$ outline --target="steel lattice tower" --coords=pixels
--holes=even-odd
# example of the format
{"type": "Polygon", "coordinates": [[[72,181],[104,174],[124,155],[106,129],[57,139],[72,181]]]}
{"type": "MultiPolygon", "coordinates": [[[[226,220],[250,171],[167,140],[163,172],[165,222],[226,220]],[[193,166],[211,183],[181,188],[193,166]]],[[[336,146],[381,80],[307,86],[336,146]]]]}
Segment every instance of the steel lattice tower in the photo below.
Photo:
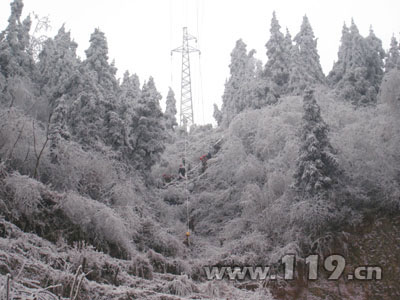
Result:
{"type": "Polygon", "coordinates": [[[190,60],[190,53],[194,52],[198,52],[200,55],[200,50],[193,47],[189,45],[189,40],[195,40],[197,43],[197,39],[192,35],[188,34],[187,27],[183,27],[183,42],[181,46],[171,51],[171,56],[174,52],[178,52],[182,53],[182,63],[181,86],[181,92],[180,115],[180,125],[185,127],[194,124],[193,106],[192,97],[191,83],[190,60]]]}

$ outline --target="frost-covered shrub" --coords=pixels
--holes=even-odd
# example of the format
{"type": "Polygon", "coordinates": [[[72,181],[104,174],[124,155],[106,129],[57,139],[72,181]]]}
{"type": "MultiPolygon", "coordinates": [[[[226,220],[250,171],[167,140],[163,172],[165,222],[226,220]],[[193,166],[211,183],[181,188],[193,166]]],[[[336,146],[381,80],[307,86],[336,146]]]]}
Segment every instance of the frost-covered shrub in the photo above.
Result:
{"type": "Polygon", "coordinates": [[[241,202],[245,211],[245,209],[251,210],[247,213],[251,214],[254,212],[258,212],[263,210],[266,206],[265,199],[263,192],[260,187],[260,186],[255,183],[250,183],[245,186],[245,187],[242,193],[241,198],[241,202]]]}
{"type": "Polygon", "coordinates": [[[147,256],[150,262],[153,267],[154,271],[160,273],[166,273],[167,267],[167,262],[166,260],[161,254],[157,253],[150,249],[147,253],[147,256]]]}
{"type": "Polygon", "coordinates": [[[33,102],[38,99],[35,97],[33,92],[34,88],[32,82],[25,77],[19,76],[15,76],[7,78],[7,93],[9,103],[7,104],[11,107],[13,106],[26,112],[32,113],[32,107],[35,103],[33,102]]]}
{"type": "Polygon", "coordinates": [[[178,258],[167,258],[160,254],[150,249],[147,253],[147,256],[150,262],[153,267],[154,272],[161,273],[168,273],[177,275],[181,275],[183,273],[189,274],[190,270],[186,263],[182,260],[178,258]]]}
{"type": "Polygon", "coordinates": [[[68,193],[63,200],[60,208],[72,222],[80,227],[91,239],[95,246],[104,247],[106,251],[118,253],[122,253],[125,256],[129,256],[133,252],[132,234],[123,220],[115,211],[101,203],[91,199],[83,197],[74,193],[68,193]]]}
{"type": "Polygon", "coordinates": [[[142,229],[140,233],[139,242],[141,244],[145,244],[141,247],[145,248],[149,248],[163,255],[167,256],[174,257],[182,253],[182,249],[183,245],[172,235],[167,232],[164,228],[149,219],[145,219],[142,224],[142,229]]]}
{"type": "Polygon", "coordinates": [[[230,136],[234,136],[240,139],[247,153],[252,153],[255,141],[255,138],[261,117],[261,110],[251,110],[244,113],[237,115],[230,125],[229,130],[230,136]]]}
{"type": "Polygon", "coordinates": [[[5,191],[7,195],[7,200],[9,209],[15,219],[18,219],[22,214],[29,219],[32,219],[34,214],[38,213],[41,206],[42,194],[44,189],[45,189],[44,185],[37,181],[26,176],[20,175],[17,173],[15,173],[10,176],[4,179],[5,191]]]}
{"type": "Polygon", "coordinates": [[[143,188],[143,184],[140,178],[130,178],[123,181],[117,181],[108,192],[109,199],[109,203],[114,206],[130,206],[139,207],[143,205],[143,197],[144,197],[142,189],[143,188]]]}
{"type": "Polygon", "coordinates": [[[152,280],[153,278],[153,268],[149,260],[145,256],[137,254],[134,258],[133,258],[128,270],[128,274],[137,276],[145,279],[152,280]]]}
{"type": "Polygon", "coordinates": [[[260,160],[268,162],[269,169],[280,168],[285,170],[291,167],[297,155],[298,144],[297,143],[297,135],[301,120],[302,102],[300,97],[285,97],[276,106],[268,107],[262,110],[262,114],[258,126],[257,134],[255,138],[255,154],[260,160]]]}
{"type": "Polygon", "coordinates": [[[183,275],[176,278],[167,285],[166,288],[165,292],[175,295],[184,297],[189,295],[197,291],[197,289],[195,285],[191,282],[187,276],[188,275],[183,275]]]}
{"type": "Polygon", "coordinates": [[[263,184],[266,180],[266,176],[263,164],[262,165],[255,156],[249,155],[244,162],[240,164],[235,173],[234,178],[235,182],[240,185],[248,183],[258,183],[263,184]]]}
{"type": "Polygon", "coordinates": [[[78,191],[80,194],[88,196],[96,200],[101,200],[103,194],[108,192],[108,190],[112,185],[115,181],[114,180],[116,175],[112,167],[112,163],[108,160],[97,156],[90,156],[86,158],[84,165],[81,165],[81,175],[80,179],[78,183],[78,191]]]}
{"type": "Polygon", "coordinates": [[[295,227],[301,226],[304,231],[312,235],[321,235],[325,231],[329,229],[328,224],[332,225],[338,221],[339,213],[336,208],[334,204],[330,202],[325,199],[314,199],[311,201],[302,201],[293,205],[290,212],[291,225],[295,227]]]}
{"type": "Polygon", "coordinates": [[[214,165],[210,166],[207,171],[211,178],[215,178],[219,181],[224,181],[230,183],[234,183],[234,176],[238,169],[238,165],[245,161],[247,156],[243,145],[239,138],[231,137],[228,142],[224,145],[223,149],[221,149],[217,159],[214,165]]]}
{"type": "Polygon", "coordinates": [[[288,184],[284,174],[283,173],[278,171],[279,172],[273,172],[268,174],[268,188],[267,190],[269,198],[273,201],[277,199],[282,196],[287,188],[288,184]]]}
{"type": "MultiPolygon", "coordinates": [[[[397,150],[400,146],[400,126],[395,116],[390,113],[386,104],[381,104],[374,108],[365,108],[354,111],[348,110],[343,110],[342,114],[353,115],[353,122],[347,124],[340,130],[334,133],[331,140],[334,147],[339,149],[338,157],[340,165],[344,168],[345,172],[350,176],[351,181],[350,188],[361,197],[360,192],[365,193],[369,203],[373,205],[384,206],[389,202],[393,202],[399,190],[398,180],[400,164],[399,156],[397,150]]],[[[398,207],[397,203],[393,208],[398,207]]]]}
{"type": "Polygon", "coordinates": [[[103,202],[109,201],[105,197],[113,186],[117,181],[118,176],[115,165],[112,160],[103,154],[92,151],[90,152],[83,151],[79,145],[73,142],[63,141],[59,143],[58,164],[48,164],[48,171],[49,181],[53,184],[56,189],[63,190],[72,190],[77,192],[84,196],[103,202]]]}
{"type": "MultiPolygon", "coordinates": [[[[1,118],[0,123],[0,156],[1,160],[5,161],[8,167],[18,171],[22,174],[27,175],[34,175],[39,155],[43,147],[43,153],[40,157],[41,164],[46,158],[47,151],[46,142],[46,131],[44,125],[26,115],[23,114],[23,112],[16,108],[10,108],[8,109],[0,109],[1,118]]],[[[40,163],[38,166],[40,172],[40,163]]]]}
{"type": "Polygon", "coordinates": [[[386,73],[384,77],[381,84],[379,97],[379,102],[388,104],[397,114],[400,110],[400,70],[394,69],[386,73]]]}
{"type": "Polygon", "coordinates": [[[162,193],[162,197],[164,201],[171,205],[178,205],[183,204],[186,198],[185,191],[182,190],[182,188],[176,187],[172,185],[170,186],[168,186],[162,193]]]}

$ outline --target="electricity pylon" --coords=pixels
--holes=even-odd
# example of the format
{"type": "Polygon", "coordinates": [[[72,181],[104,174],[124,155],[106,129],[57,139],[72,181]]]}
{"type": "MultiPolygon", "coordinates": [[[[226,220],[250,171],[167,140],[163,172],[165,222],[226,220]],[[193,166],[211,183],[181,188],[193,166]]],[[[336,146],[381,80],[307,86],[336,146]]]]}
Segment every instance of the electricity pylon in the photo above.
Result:
{"type": "Polygon", "coordinates": [[[182,53],[182,63],[181,86],[181,92],[180,115],[180,125],[185,127],[190,127],[194,122],[193,106],[192,97],[191,83],[190,60],[190,53],[197,52],[200,54],[200,50],[189,45],[189,40],[195,40],[197,43],[197,39],[192,35],[188,34],[187,27],[183,27],[183,42],[181,46],[171,51],[171,56],[174,52],[178,52],[182,53]]]}

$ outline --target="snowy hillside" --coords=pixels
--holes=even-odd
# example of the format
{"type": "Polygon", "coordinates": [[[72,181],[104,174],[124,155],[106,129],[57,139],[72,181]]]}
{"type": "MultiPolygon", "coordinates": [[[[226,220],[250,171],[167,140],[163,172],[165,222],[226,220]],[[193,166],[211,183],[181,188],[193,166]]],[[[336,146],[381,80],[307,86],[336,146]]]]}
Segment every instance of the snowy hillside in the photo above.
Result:
{"type": "Polygon", "coordinates": [[[243,40],[238,40],[231,54],[230,76],[226,82],[221,107],[214,105],[214,116],[218,125],[194,125],[189,128],[178,125],[176,96],[171,88],[166,96],[166,110],[161,109],[161,95],[152,76],[140,84],[139,76],[126,71],[122,79],[117,79],[115,64],[109,62],[107,37],[98,27],[91,35],[85,59],[77,57],[77,44],[63,25],[54,37],[39,41],[31,35],[32,19],[23,19],[23,0],[13,0],[7,26],[0,35],[0,300],[31,299],[164,299],[398,299],[400,295],[399,277],[400,144],[400,50],[395,36],[387,52],[372,29],[366,38],[360,34],[355,23],[343,27],[338,57],[330,73],[325,77],[320,64],[316,38],[308,18],[304,16],[300,30],[293,38],[288,31],[283,34],[275,12],[272,18],[265,63],[256,59],[243,40]],[[274,277],[261,280],[245,276],[236,278],[232,271],[268,266],[274,277]],[[210,267],[226,268],[225,279],[207,278],[210,267]],[[341,259],[334,255],[340,255],[347,263],[334,281],[328,277],[338,270],[341,259]],[[288,272],[286,258],[296,256],[294,272],[288,272]],[[354,271],[361,266],[367,277],[354,271]],[[370,271],[378,277],[368,279],[370,271]],[[311,269],[318,278],[312,278],[311,269]]]}

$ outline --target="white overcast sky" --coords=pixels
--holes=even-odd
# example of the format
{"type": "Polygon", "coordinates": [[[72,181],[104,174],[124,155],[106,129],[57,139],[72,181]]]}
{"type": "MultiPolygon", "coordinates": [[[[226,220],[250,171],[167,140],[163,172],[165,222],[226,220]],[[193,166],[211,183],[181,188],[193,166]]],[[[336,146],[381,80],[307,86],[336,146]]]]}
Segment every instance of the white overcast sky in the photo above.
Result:
{"type": "MultiPolygon", "coordinates": [[[[179,46],[182,42],[182,27],[187,26],[191,34],[199,37],[197,46],[202,50],[201,58],[194,54],[191,58],[192,68],[192,79],[195,114],[195,122],[200,124],[213,122],[212,113],[212,106],[214,102],[220,106],[225,81],[229,74],[230,53],[237,39],[242,38],[249,50],[253,48],[257,50],[257,57],[265,63],[267,59],[265,45],[269,37],[270,20],[274,9],[284,33],[287,26],[293,37],[298,32],[304,13],[308,16],[318,41],[318,49],[325,74],[329,72],[337,55],[343,23],[349,24],[353,17],[362,35],[367,35],[371,24],[377,36],[383,41],[384,50],[388,48],[393,33],[398,40],[400,36],[400,0],[362,1],[338,0],[334,1],[310,0],[302,1],[274,0],[113,0],[24,0],[24,16],[33,11],[41,16],[50,16],[52,31],[48,34],[52,37],[64,22],[75,40],[79,44],[78,53],[84,59],[84,50],[88,47],[90,35],[97,26],[104,31],[108,40],[110,59],[115,59],[119,78],[125,70],[138,74],[142,83],[150,76],[154,77],[158,89],[165,98],[169,86],[173,86],[178,102],[180,97],[180,56],[176,52],[171,60],[170,50],[179,46]]],[[[10,11],[10,0],[0,0],[0,30],[5,28],[10,11]]]]}

